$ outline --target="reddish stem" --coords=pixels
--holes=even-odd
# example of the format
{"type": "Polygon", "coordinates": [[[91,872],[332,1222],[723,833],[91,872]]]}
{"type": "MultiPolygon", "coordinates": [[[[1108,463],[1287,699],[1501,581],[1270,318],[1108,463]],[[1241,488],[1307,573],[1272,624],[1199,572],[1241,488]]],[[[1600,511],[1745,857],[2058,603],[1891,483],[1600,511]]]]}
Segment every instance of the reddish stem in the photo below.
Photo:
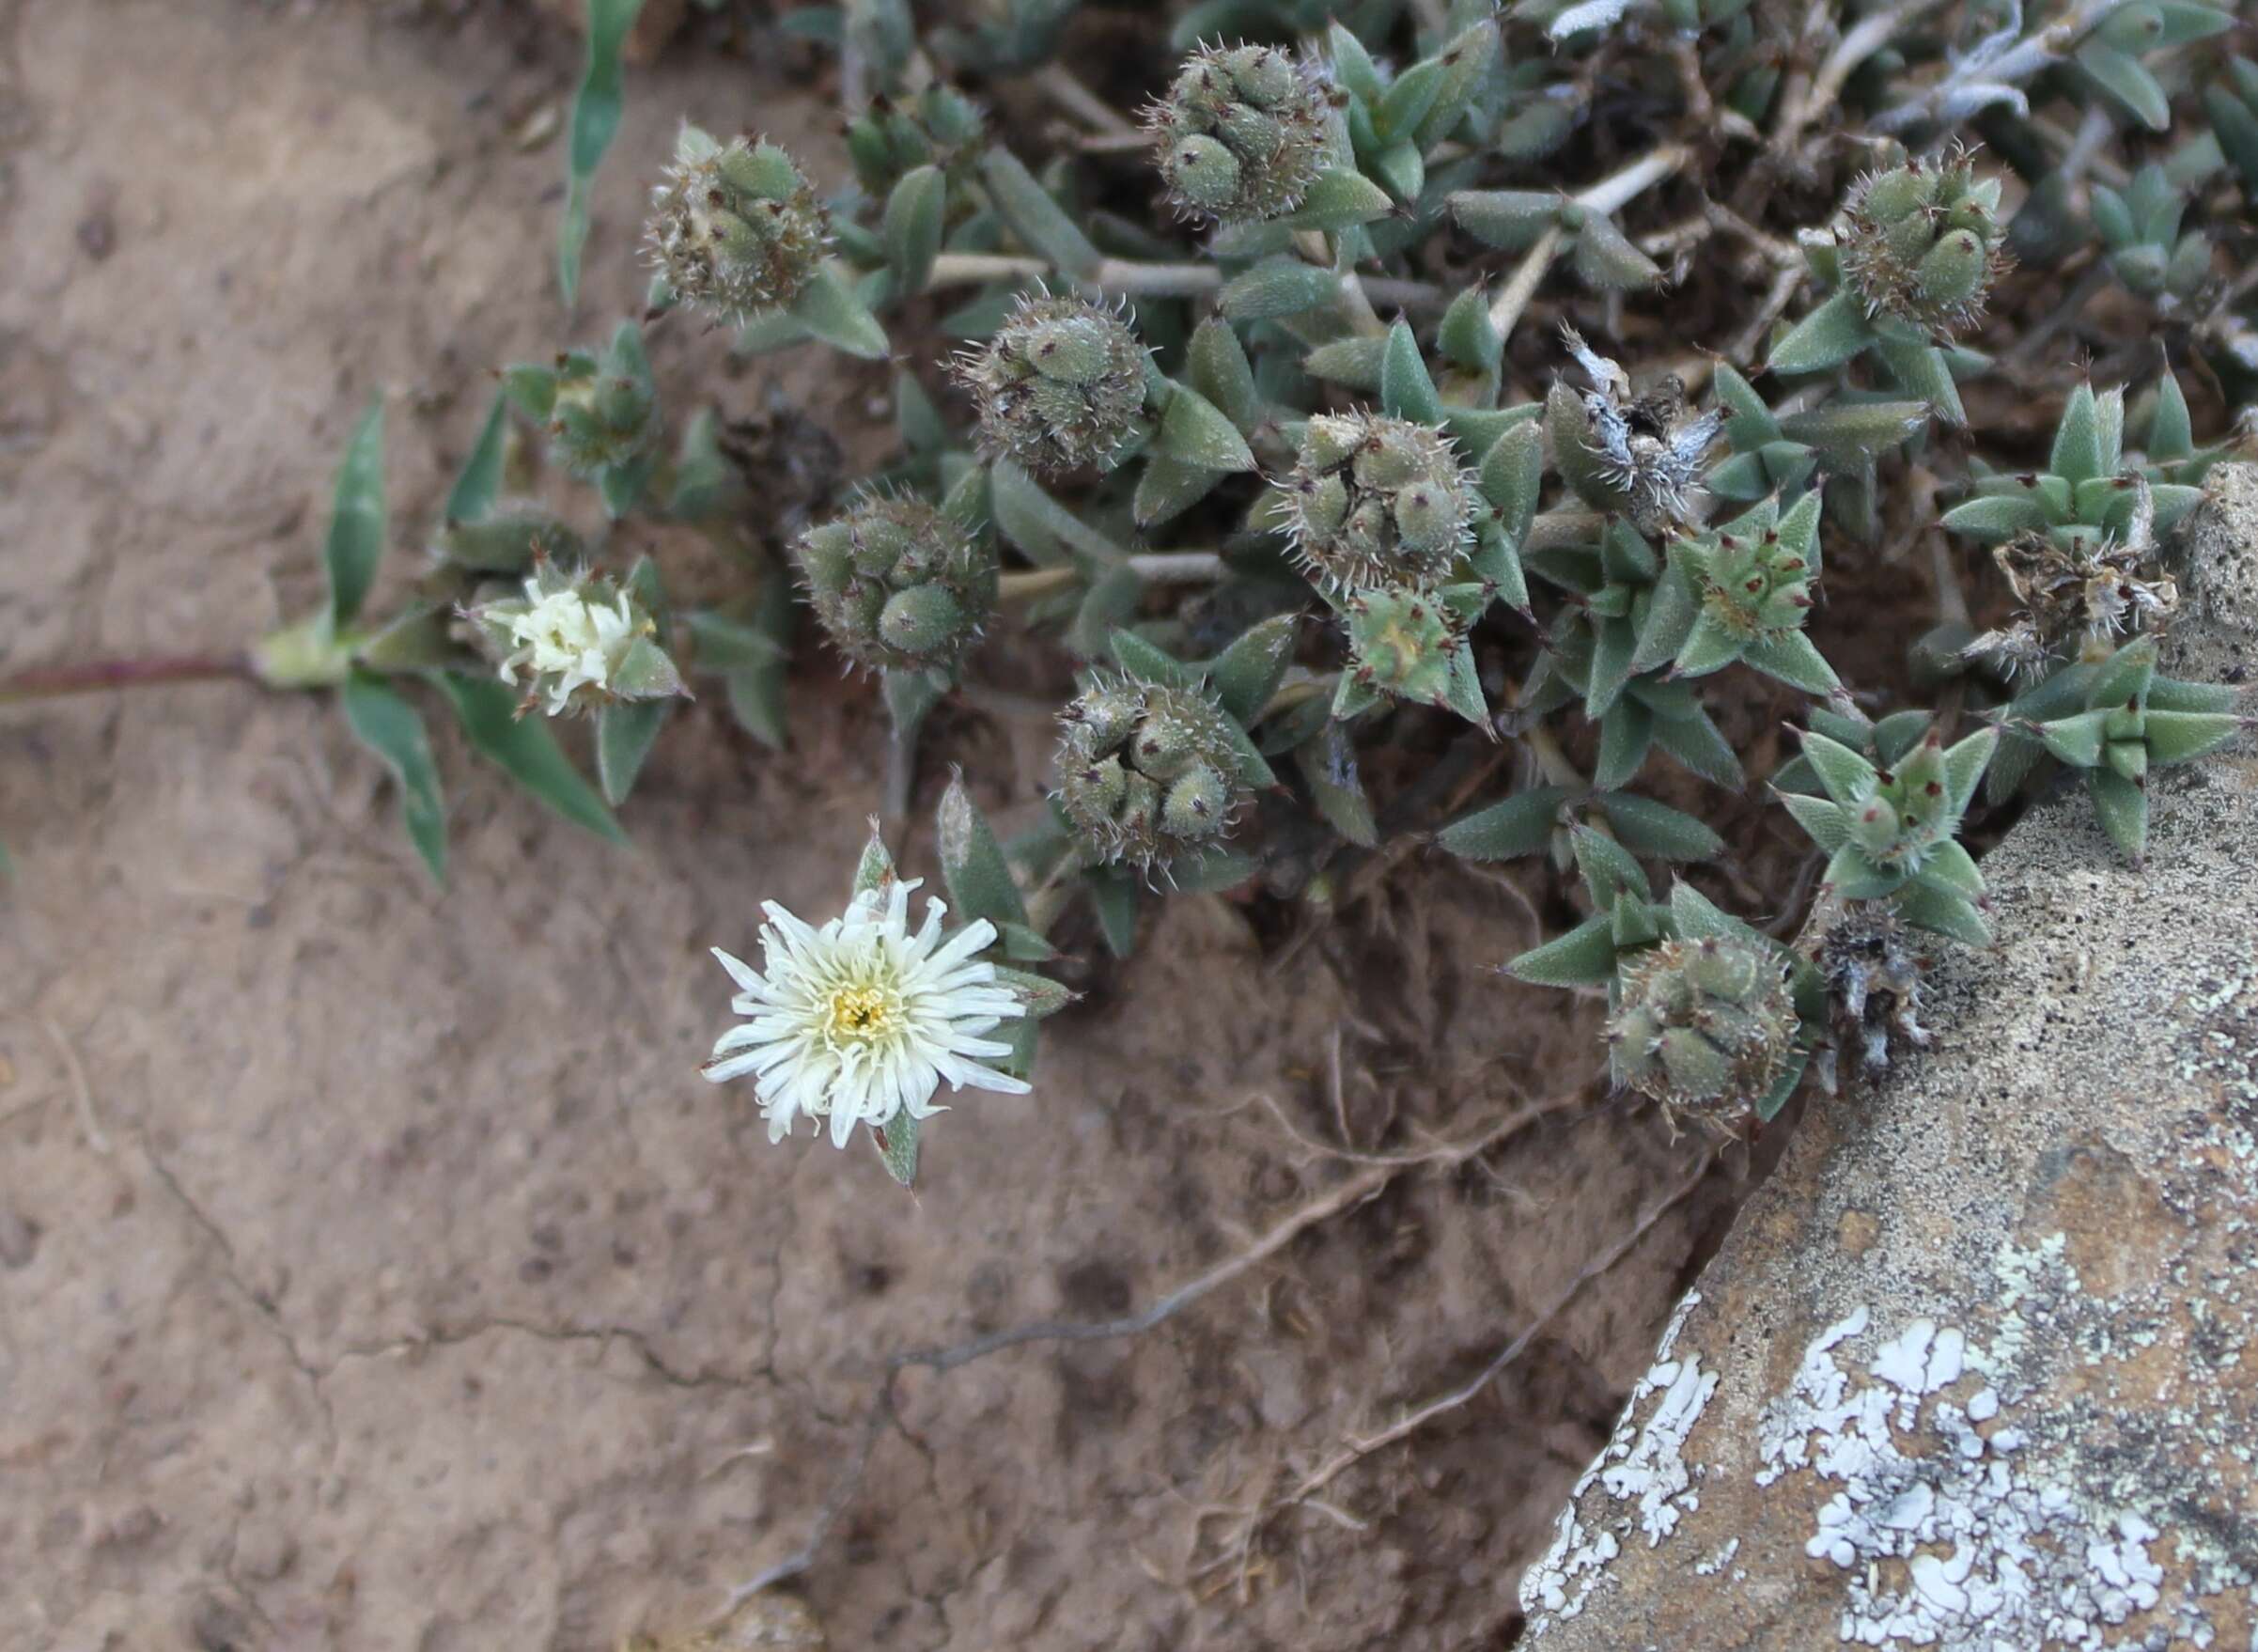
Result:
{"type": "Polygon", "coordinates": [[[36,667],[0,678],[0,704],[175,683],[228,679],[257,682],[248,656],[239,653],[230,655],[124,658],[76,664],[36,667]]]}

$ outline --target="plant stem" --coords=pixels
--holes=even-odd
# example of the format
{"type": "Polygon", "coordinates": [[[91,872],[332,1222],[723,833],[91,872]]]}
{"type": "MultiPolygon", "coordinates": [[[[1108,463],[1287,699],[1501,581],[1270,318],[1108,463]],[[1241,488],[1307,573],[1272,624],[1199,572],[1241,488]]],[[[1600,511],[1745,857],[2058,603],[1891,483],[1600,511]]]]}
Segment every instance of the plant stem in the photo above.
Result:
{"type": "MultiPolygon", "coordinates": [[[[1173,551],[1133,553],[1127,559],[1126,566],[1147,581],[1158,584],[1196,584],[1219,578],[1223,570],[1220,553],[1204,551],[1173,551]]],[[[1083,569],[1074,566],[1055,566],[1026,569],[1013,569],[1001,574],[998,600],[1004,602],[1029,600],[1069,586],[1085,576],[1083,569]]]]}
{"type": "Polygon", "coordinates": [[[1149,141],[1138,129],[1061,64],[1053,62],[1034,72],[1032,84],[1060,108],[1090,128],[1094,132],[1113,136],[1133,136],[1142,141],[1149,141]]]}
{"type": "Polygon", "coordinates": [[[1948,73],[1911,99],[1873,117],[1868,124],[1876,132],[1894,132],[1935,117],[1954,93],[1979,85],[1989,87],[2013,87],[2063,56],[2127,0],[2083,0],[2060,18],[2002,51],[1988,55],[1979,49],[1957,60],[1948,73]]]}
{"type": "Polygon", "coordinates": [[[35,667],[0,678],[0,704],[178,683],[231,679],[251,682],[258,681],[247,655],[237,653],[219,656],[128,657],[72,665],[35,667]]]}
{"type": "MultiPolygon", "coordinates": [[[[1224,280],[1221,270],[1208,264],[1165,263],[1110,257],[1101,260],[1089,276],[1075,283],[1085,293],[1194,297],[1220,291],[1224,280]]],[[[1043,278],[1059,273],[1051,262],[1033,256],[974,253],[942,253],[935,260],[927,287],[1043,278]]],[[[1409,280],[1357,277],[1368,298],[1405,309],[1440,309],[1448,304],[1448,294],[1429,284],[1409,280]]]]}
{"type": "MultiPolygon", "coordinates": [[[[1690,157],[1690,148],[1683,144],[1659,147],[1573,197],[1574,203],[1586,210],[1605,214],[1614,212],[1647,189],[1676,173],[1690,157]]],[[[1501,337],[1509,335],[1564,243],[1564,232],[1556,226],[1548,228],[1533,244],[1492,302],[1488,318],[1501,337]]]]}

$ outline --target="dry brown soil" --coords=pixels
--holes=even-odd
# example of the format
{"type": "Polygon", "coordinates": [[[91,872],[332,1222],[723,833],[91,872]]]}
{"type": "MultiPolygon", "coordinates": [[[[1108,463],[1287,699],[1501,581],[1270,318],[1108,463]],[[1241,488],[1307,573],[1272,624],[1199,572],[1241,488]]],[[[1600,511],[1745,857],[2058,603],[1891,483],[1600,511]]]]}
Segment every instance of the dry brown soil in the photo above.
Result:
{"type": "MultiPolygon", "coordinates": [[[[1180,900],[1088,1004],[1051,1024],[1034,1098],[973,1097],[935,1128],[919,1196],[899,1194],[868,1151],[768,1143],[744,1100],[695,1076],[727,998],[706,945],[749,946],[763,896],[808,912],[835,903],[878,784],[873,697],[807,647],[791,757],[762,755],[706,702],[671,725],[616,851],[550,819],[444,742],[456,850],[451,891],[428,888],[403,846],[387,787],[327,703],[219,685],[0,714],[0,828],[18,872],[0,902],[0,1644],[9,1647],[605,1652],[633,1630],[695,1621],[735,1582],[797,1548],[852,1448],[886,1355],[1033,1320],[1131,1313],[1363,1169],[1287,1134],[1391,1153],[1469,1138],[1530,1100],[1585,1093],[1472,1165],[1413,1171],[1141,1337],[1020,1347],[943,1374],[905,1372],[867,1469],[798,1588],[839,1648],[1487,1648],[1517,1634],[1514,1582],[1641,1366],[1674,1283],[1734,1191],[1721,1167],[1480,1395],[1279,1518],[1242,1565],[1208,1570],[1241,1505],[1473,1373],[1704,1151],[1591,1089],[1591,1006],[1503,984],[1489,972],[1533,937],[1528,905],[1500,883],[1423,860],[1283,966],[1264,957],[1239,908],[1180,900]],[[1339,1109],[1325,1074],[1343,1028],[1339,1109]]],[[[0,14],[0,655],[9,663],[228,646],[309,606],[327,470],[371,386],[388,387],[396,537],[412,546],[476,424],[491,366],[554,349],[564,326],[549,277],[561,157],[518,133],[570,86],[576,48],[509,12],[437,25],[363,8],[224,0],[18,0],[0,14]]],[[[838,177],[834,118],[786,71],[677,53],[638,77],[589,243],[588,334],[641,292],[630,255],[641,182],[678,117],[764,127],[838,177]]],[[[676,329],[656,351],[670,397],[749,411],[778,385],[873,453],[886,377],[804,353],[733,369],[715,336],[676,329]]],[[[1040,735],[958,712],[936,730],[1005,821],[1024,818],[1044,780],[1040,735]]]]}

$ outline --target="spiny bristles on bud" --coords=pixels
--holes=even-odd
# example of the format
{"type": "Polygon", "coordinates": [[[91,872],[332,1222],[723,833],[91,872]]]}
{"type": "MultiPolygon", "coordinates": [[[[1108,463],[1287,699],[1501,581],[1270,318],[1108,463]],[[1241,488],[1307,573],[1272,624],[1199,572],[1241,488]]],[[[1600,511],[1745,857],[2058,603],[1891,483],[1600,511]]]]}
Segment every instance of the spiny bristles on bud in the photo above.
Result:
{"type": "Polygon", "coordinates": [[[1249,797],[1228,718],[1218,704],[1199,690],[1140,681],[1125,675],[1098,670],[1080,697],[1065,709],[1057,756],[1059,802],[1085,850],[1103,863],[1129,862],[1148,871],[1163,867],[1174,855],[1220,841],[1249,797]]]}
{"type": "Polygon", "coordinates": [[[1980,320],[1988,290],[2011,261],[2002,245],[2004,232],[1995,216],[2000,195],[1998,179],[1977,180],[1970,152],[1959,148],[1935,161],[1915,161],[1861,178],[1848,194],[1837,235],[1844,275],[1872,319],[1892,318],[1932,336],[1949,337],[1980,320]]]}
{"type": "Polygon", "coordinates": [[[994,548],[985,538],[969,535],[955,520],[920,499],[872,494],[860,500],[846,514],[806,530],[793,545],[816,612],[834,645],[852,661],[873,669],[946,669],[954,666],[982,633],[996,606],[1000,567],[994,548]]]}
{"type": "Polygon", "coordinates": [[[1353,672],[1361,683],[1398,698],[1438,705],[1449,703],[1453,674],[1468,647],[1468,625],[1457,610],[1430,592],[1405,586],[1360,591],[1347,607],[1347,634],[1353,672]]]}
{"type": "Polygon", "coordinates": [[[2094,542],[2079,537],[2066,546],[2052,535],[2028,531],[1994,548],[1994,558],[2019,607],[2009,626],[1985,632],[1967,647],[1966,657],[1988,661],[2010,676],[2042,676],[2055,663],[2076,655],[2105,656],[2120,635],[2163,630],[2178,608],[2179,587],[2157,559],[2148,483],[2140,477],[2141,505],[2126,534],[2094,542]]]}
{"type": "Polygon", "coordinates": [[[661,427],[655,390],[646,380],[621,369],[610,353],[602,360],[576,353],[561,361],[546,427],[556,459],[575,475],[591,478],[610,467],[631,464],[649,452],[659,441],[661,427]]]}
{"type": "Polygon", "coordinates": [[[1359,412],[1343,414],[1316,414],[1308,420],[1295,470],[1280,484],[1287,530],[1311,580],[1335,594],[1397,584],[1426,588],[1444,581],[1472,536],[1474,491],[1448,438],[1437,429],[1405,419],[1359,412]]]}
{"type": "Polygon", "coordinates": [[[1783,959],[1750,943],[1721,936],[1696,940],[1667,940],[1624,962],[1607,1034],[1613,1078],[1657,1101],[1674,1126],[1681,1114],[1722,1136],[1742,1133],[1754,1123],[1758,1109],[1785,1071],[1800,1026],[1783,959]]]}
{"type": "Polygon", "coordinates": [[[1077,297],[1023,293],[997,333],[985,346],[960,353],[951,365],[952,375],[973,396],[984,447],[992,455],[1007,455],[1039,475],[1052,475],[1090,466],[1108,468],[1136,430],[1145,397],[1145,353],[1123,311],[1077,297]]]}
{"type": "Polygon", "coordinates": [[[693,126],[683,126],[675,159],[652,193],[653,206],[645,242],[646,257],[680,298],[729,324],[740,324],[756,313],[791,303],[813,278],[829,238],[829,216],[809,181],[784,149],[764,140],[738,138],[724,145],[693,126]]]}
{"type": "Polygon", "coordinates": [[[1673,375],[1659,380],[1643,395],[1633,395],[1628,374],[1615,362],[1592,351],[1573,329],[1562,329],[1563,344],[1593,383],[1581,393],[1556,380],[1548,397],[1545,422],[1561,472],[1581,500],[1596,509],[1624,511],[1643,534],[1699,521],[1705,458],[1725,422],[1721,409],[1694,416],[1687,406],[1683,382],[1673,375]]]}
{"type": "Polygon", "coordinates": [[[1171,203],[1185,213],[1228,224],[1265,221],[1294,210],[1315,181],[1325,161],[1326,96],[1316,66],[1273,46],[1221,44],[1193,52],[1184,62],[1162,98],[1145,112],[1171,203]]]}
{"type": "Polygon", "coordinates": [[[542,557],[523,582],[522,595],[491,600],[460,611],[505,683],[528,689],[518,715],[540,706],[548,715],[583,714],[619,700],[669,697],[685,692],[678,671],[656,641],[657,623],[640,601],[609,575],[565,571],[542,557]]]}

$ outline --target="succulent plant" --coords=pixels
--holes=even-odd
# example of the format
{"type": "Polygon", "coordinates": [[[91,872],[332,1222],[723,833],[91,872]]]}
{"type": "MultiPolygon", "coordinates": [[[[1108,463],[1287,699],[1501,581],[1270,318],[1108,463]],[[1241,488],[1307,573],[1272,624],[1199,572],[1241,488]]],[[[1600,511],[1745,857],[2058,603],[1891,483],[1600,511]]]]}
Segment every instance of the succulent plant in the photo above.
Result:
{"type": "Polygon", "coordinates": [[[675,158],[652,194],[652,208],[645,241],[646,257],[677,296],[727,323],[740,323],[761,311],[791,304],[814,278],[831,234],[828,213],[810,182],[786,150],[763,139],[736,138],[724,143],[686,123],[677,136],[675,158]]]}
{"type": "Polygon", "coordinates": [[[1146,394],[1146,357],[1123,311],[1083,299],[1048,294],[1022,295],[987,345],[959,353],[951,369],[974,400],[983,445],[992,453],[1009,456],[1038,475],[1057,475],[1087,467],[1109,468],[1138,431],[1146,394]]]}
{"type": "Polygon", "coordinates": [[[1932,725],[1888,768],[1816,729],[1804,732],[1801,754],[1823,790],[1820,797],[1775,788],[1782,802],[1829,858],[1824,890],[1845,900],[1891,899],[1904,922],[1981,945],[1989,943],[1989,930],[1979,910],[1985,894],[1981,873],[1955,835],[1999,737],[1994,729],[1979,730],[1947,749],[1932,725]]]}
{"type": "Polygon", "coordinates": [[[2144,858],[2149,807],[2147,779],[2152,771],[2190,761],[2225,745],[2246,724],[2232,709],[2236,695],[2233,687],[2178,681],[2157,675],[2157,645],[2153,636],[2135,640],[2065,684],[2070,673],[2058,674],[2050,699],[2059,699],[2066,689],[2077,692],[2078,709],[2055,716],[2033,715],[2048,709],[2030,697],[2007,709],[2021,734],[2039,741],[2053,758],[2081,773],[2102,826],[2113,844],[2137,865],[2144,858]]]}
{"type": "Polygon", "coordinates": [[[991,542],[967,531],[946,512],[912,496],[866,495],[843,515],[804,531],[793,547],[815,611],[836,647],[857,663],[877,670],[949,672],[982,634],[996,606],[1000,565],[991,542]]]}
{"type": "Polygon", "coordinates": [[[1688,571],[1700,600],[1700,611],[1674,659],[1674,670],[1682,677],[1700,677],[1739,661],[1813,694],[1835,694],[1841,685],[1833,670],[1803,631],[1820,566],[1820,495],[1807,492],[1783,516],[1776,500],[1767,500],[1709,533],[1677,538],[1671,547],[1672,558],[1688,571]]]}
{"type": "Polygon", "coordinates": [[[2200,488],[2181,483],[2149,479],[2141,469],[2127,463],[2124,453],[2125,395],[2121,386],[2096,396],[2089,384],[2072,392],[2057,425],[2047,471],[1978,475],[1973,480],[1974,496],[1944,514],[1943,527],[1997,545],[2024,534],[2035,534],[2081,561],[2091,561],[2114,545],[2142,557],[2152,550],[2155,537],[2169,532],[2201,498],[2200,488]]]}
{"type": "Polygon", "coordinates": [[[1312,64],[1274,46],[1205,47],[1187,57],[1163,95],[1146,113],[1169,199],[1180,211],[1230,224],[1272,219],[1298,207],[1315,182],[1325,160],[1326,102],[1318,75],[1312,64]]]}
{"type": "Polygon", "coordinates": [[[1296,553],[1314,582],[1330,593],[1342,594],[1393,584],[1424,590],[1442,583],[1472,542],[1476,500],[1473,478],[1461,470],[1451,440],[1440,431],[1409,420],[1364,413],[1313,415],[1306,423],[1295,468],[1280,484],[1287,527],[1296,553]]]}
{"type": "Polygon", "coordinates": [[[1784,961],[1778,953],[1731,937],[1664,940],[1623,963],[1606,1036],[1613,1080],[1654,1099],[1674,1126],[1683,1116],[1720,1135],[1741,1135],[1759,1118],[1759,1108],[1789,1070],[1800,1025],[1784,961]]]}
{"type": "Polygon", "coordinates": [[[467,570],[481,573],[520,573],[540,559],[562,565],[578,565],[587,558],[582,537],[540,505],[524,501],[506,501],[472,520],[443,522],[431,539],[431,554],[441,562],[467,570]]]}
{"type": "Polygon", "coordinates": [[[2208,281],[2212,263],[2211,242],[2201,228],[2181,228],[2189,201],[2187,192],[2173,183],[2162,165],[2151,164],[2137,170],[2122,192],[2097,182],[2091,187],[2091,209],[2094,226],[2105,246],[2110,267],[2131,291],[2170,306],[2194,298],[2208,281]]]}
{"type": "Polygon", "coordinates": [[[1198,688],[1139,680],[1126,673],[1099,669],[1061,714],[1062,732],[1057,754],[1058,801],[1082,851],[1098,864],[1129,863],[1147,874],[1165,870],[1176,857],[1220,844],[1252,794],[1242,772],[1242,738],[1213,695],[1198,688]]]}

